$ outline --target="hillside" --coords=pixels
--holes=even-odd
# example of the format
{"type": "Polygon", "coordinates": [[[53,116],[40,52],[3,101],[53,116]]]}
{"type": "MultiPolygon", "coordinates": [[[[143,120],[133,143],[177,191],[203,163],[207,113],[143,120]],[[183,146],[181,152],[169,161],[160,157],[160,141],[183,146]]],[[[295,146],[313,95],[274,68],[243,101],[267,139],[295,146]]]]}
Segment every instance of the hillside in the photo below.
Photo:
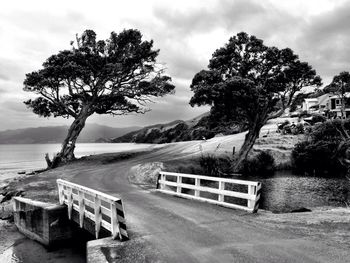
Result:
{"type": "Polygon", "coordinates": [[[112,142],[119,143],[131,142],[138,143],[167,143],[185,141],[208,139],[213,137],[218,134],[232,134],[240,132],[244,129],[236,124],[228,128],[226,127],[222,127],[213,122],[209,117],[209,113],[206,113],[187,121],[178,120],[163,124],[158,124],[142,128],[142,129],[131,132],[119,137],[112,139],[112,142]]]}
{"type": "MultiPolygon", "coordinates": [[[[45,127],[29,128],[12,130],[0,131],[0,144],[16,144],[39,143],[61,143],[64,139],[67,133],[69,126],[53,126],[49,127],[45,127]]],[[[103,138],[112,138],[117,136],[121,136],[134,130],[139,129],[139,127],[116,128],[95,124],[87,124],[78,138],[78,142],[107,142],[109,141],[103,138]]]]}

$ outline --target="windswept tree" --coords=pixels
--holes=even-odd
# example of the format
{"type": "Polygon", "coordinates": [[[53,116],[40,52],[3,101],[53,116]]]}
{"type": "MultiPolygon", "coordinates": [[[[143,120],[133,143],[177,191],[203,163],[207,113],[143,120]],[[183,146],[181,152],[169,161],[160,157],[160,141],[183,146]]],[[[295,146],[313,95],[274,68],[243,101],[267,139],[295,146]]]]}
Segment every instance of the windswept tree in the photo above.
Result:
{"type": "Polygon", "coordinates": [[[94,114],[100,114],[123,115],[131,113],[143,113],[149,110],[146,106],[154,97],[163,96],[174,91],[174,87],[171,83],[171,78],[163,74],[163,68],[156,63],[159,50],[153,49],[153,41],[142,40],[142,35],[138,30],[130,29],[118,33],[112,32],[107,40],[97,40],[95,32],[91,30],[86,30],[71,43],[72,48],[51,56],[43,63],[43,68],[26,75],[24,82],[24,90],[38,95],[35,99],[30,99],[24,102],[36,114],[46,117],[62,117],[67,118],[72,117],[74,120],[62,145],[61,151],[53,158],[52,167],[57,166],[61,161],[65,162],[74,159],[74,150],[76,141],[85,124],[88,117],[94,114]]]}
{"type": "Polygon", "coordinates": [[[346,93],[350,92],[350,73],[346,71],[344,71],[338,74],[339,75],[334,76],[332,81],[329,85],[324,88],[324,91],[327,92],[336,94],[339,98],[341,102],[341,108],[340,106],[341,115],[342,119],[346,118],[345,110],[347,102],[347,97],[346,93]]]}
{"type": "Polygon", "coordinates": [[[216,50],[209,63],[207,70],[203,70],[196,74],[192,80],[191,89],[194,93],[190,101],[191,106],[211,105],[211,114],[220,114],[236,120],[240,119],[248,124],[248,131],[243,144],[236,159],[234,168],[237,170],[248,155],[260,133],[261,128],[268,120],[281,116],[285,110],[291,103],[296,92],[307,86],[321,86],[321,79],[308,63],[300,61],[290,48],[280,49],[273,47],[268,47],[264,45],[262,40],[243,32],[230,38],[225,46],[216,50]]]}

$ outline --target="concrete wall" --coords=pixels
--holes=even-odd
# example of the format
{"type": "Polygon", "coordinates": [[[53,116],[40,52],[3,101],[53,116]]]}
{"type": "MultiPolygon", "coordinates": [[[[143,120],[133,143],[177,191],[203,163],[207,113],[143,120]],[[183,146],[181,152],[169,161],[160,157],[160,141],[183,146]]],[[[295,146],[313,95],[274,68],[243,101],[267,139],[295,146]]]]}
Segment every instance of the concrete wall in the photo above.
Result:
{"type": "Polygon", "coordinates": [[[63,242],[72,238],[73,232],[71,223],[68,218],[67,211],[67,207],[63,205],[50,204],[31,200],[26,198],[18,197],[14,197],[14,218],[15,224],[21,233],[32,239],[33,239],[47,246],[52,246],[63,242]]]}

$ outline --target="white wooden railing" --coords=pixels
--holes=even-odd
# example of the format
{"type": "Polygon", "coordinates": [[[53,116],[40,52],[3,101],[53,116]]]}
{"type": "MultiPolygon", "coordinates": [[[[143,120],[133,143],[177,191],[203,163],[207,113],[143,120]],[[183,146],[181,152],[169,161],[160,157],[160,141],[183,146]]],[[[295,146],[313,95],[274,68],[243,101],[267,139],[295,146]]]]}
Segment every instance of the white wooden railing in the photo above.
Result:
{"type": "Polygon", "coordinates": [[[95,225],[95,234],[98,239],[101,227],[111,232],[114,239],[118,237],[122,240],[128,239],[125,220],[124,211],[121,199],[101,192],[96,190],[73,183],[59,179],[57,181],[60,204],[66,204],[68,208],[68,215],[69,219],[72,219],[72,210],[78,212],[79,216],[79,224],[83,229],[84,223],[84,217],[89,218],[95,225]]]}
{"type": "Polygon", "coordinates": [[[191,199],[203,201],[224,206],[227,207],[241,209],[252,212],[257,212],[259,206],[261,187],[261,183],[259,182],[232,179],[206,176],[189,174],[166,172],[161,171],[158,178],[157,187],[158,191],[169,194],[191,199]],[[241,204],[234,204],[224,197],[233,197],[247,200],[246,201],[246,206],[241,204]],[[242,192],[234,191],[230,190],[230,185],[243,185],[242,192]],[[207,197],[201,196],[203,192],[209,193],[217,195],[217,200],[207,197]],[[190,179],[191,183],[186,182],[182,179],[190,179]],[[202,185],[205,180],[206,185],[202,185]],[[188,189],[184,191],[183,189],[188,189]],[[192,190],[194,191],[187,191],[192,190]]]}

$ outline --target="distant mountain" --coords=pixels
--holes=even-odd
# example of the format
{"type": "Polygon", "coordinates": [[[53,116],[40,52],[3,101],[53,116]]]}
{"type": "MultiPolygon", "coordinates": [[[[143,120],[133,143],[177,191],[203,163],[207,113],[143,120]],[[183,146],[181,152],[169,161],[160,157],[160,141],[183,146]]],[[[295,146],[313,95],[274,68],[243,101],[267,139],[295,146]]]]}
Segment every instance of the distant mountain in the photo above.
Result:
{"type": "Polygon", "coordinates": [[[163,124],[159,124],[148,126],[138,130],[134,131],[133,131],[122,136],[116,137],[110,141],[120,143],[125,142],[148,143],[159,143],[163,141],[164,139],[164,133],[168,131],[172,131],[174,129],[179,126],[184,126],[185,122],[181,120],[176,120],[171,122],[163,124]]]}
{"type": "MultiPolygon", "coordinates": [[[[61,143],[64,139],[68,131],[69,126],[50,126],[48,127],[29,128],[12,130],[0,131],[0,144],[10,144],[33,143],[61,143]]],[[[115,128],[107,126],[95,124],[87,124],[82,131],[78,138],[78,142],[92,143],[93,142],[109,142],[108,138],[113,138],[118,137],[135,130],[140,129],[140,127],[115,128]]]]}
{"type": "Polygon", "coordinates": [[[194,140],[203,139],[203,138],[207,139],[211,138],[220,133],[225,134],[231,134],[236,133],[242,131],[242,127],[238,125],[233,126],[228,128],[226,127],[218,127],[221,125],[217,125],[214,127],[211,126],[213,122],[209,118],[209,113],[205,113],[193,119],[186,121],[178,120],[163,124],[158,124],[150,126],[145,127],[139,130],[134,131],[117,138],[111,139],[112,142],[119,143],[124,142],[147,143],[166,143],[173,142],[194,140]]]}

